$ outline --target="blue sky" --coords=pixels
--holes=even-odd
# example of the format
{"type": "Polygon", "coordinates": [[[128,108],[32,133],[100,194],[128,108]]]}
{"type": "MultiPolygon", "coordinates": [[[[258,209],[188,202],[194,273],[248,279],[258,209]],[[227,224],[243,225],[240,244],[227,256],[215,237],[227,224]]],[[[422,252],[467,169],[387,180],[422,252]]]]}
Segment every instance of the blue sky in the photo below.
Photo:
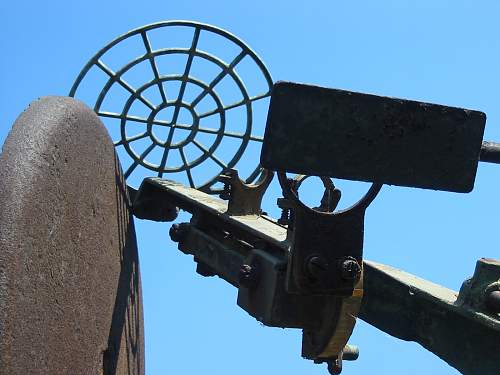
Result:
{"type": "MultiPolygon", "coordinates": [[[[496,1],[313,1],[309,2],[261,1],[244,2],[226,1],[100,1],[68,2],[47,0],[43,2],[1,1],[0,47],[3,53],[0,63],[0,145],[17,115],[33,100],[44,95],[66,95],[78,73],[89,58],[109,41],[133,28],[162,20],[185,19],[209,23],[227,30],[244,40],[261,56],[275,80],[287,80],[481,110],[488,114],[485,139],[500,141],[500,4],[496,1]]],[[[169,225],[137,221],[145,310],[147,375],[158,375],[167,373],[246,374],[262,373],[325,374],[326,368],[300,358],[301,332],[263,327],[236,306],[236,290],[217,278],[203,278],[194,272],[195,265],[189,257],[180,253],[168,237],[169,225]]],[[[498,212],[500,203],[496,194],[499,170],[495,165],[480,165],[474,191],[466,195],[386,186],[367,211],[364,254],[366,258],[398,267],[455,290],[472,274],[476,260],[482,257],[499,258],[498,212]]],[[[345,374],[458,374],[443,362],[417,345],[396,340],[360,321],[351,341],[360,346],[360,360],[346,365],[345,374]]],[[[265,202],[265,209],[275,216],[280,213],[272,206],[278,192],[275,184],[265,202]]],[[[312,185],[304,197],[308,201],[314,194],[312,185]]],[[[190,216],[183,214],[180,219],[187,221],[190,216]]],[[[256,152],[248,156],[255,161],[256,152]]]]}

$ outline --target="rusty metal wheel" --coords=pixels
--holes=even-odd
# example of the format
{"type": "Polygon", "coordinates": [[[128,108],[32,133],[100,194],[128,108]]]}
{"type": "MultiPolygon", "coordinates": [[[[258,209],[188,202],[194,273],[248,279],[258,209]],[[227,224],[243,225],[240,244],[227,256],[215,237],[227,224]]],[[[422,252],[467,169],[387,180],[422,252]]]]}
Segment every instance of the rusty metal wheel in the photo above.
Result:
{"type": "Polygon", "coordinates": [[[44,97],[34,102],[19,116],[4,144],[0,158],[0,293],[0,373],[9,375],[84,374],[144,375],[144,346],[142,300],[136,239],[126,187],[112,143],[99,119],[92,110],[79,101],[65,97],[44,97]]]}

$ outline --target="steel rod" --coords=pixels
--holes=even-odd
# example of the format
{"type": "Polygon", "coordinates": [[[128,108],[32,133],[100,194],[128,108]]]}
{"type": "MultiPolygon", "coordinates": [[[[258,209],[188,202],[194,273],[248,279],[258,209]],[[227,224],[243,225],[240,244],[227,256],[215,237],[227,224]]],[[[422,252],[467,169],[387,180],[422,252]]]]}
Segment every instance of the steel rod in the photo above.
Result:
{"type": "Polygon", "coordinates": [[[480,155],[480,161],[484,162],[500,164],[500,143],[491,142],[487,141],[483,141],[482,144],[480,155]]]}

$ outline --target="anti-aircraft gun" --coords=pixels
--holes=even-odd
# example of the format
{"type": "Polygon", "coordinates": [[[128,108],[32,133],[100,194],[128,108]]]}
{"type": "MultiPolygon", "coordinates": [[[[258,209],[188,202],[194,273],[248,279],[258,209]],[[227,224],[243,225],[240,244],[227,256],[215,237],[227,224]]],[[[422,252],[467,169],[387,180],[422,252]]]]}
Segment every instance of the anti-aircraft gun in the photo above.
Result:
{"type": "MultiPolygon", "coordinates": [[[[487,116],[477,111],[288,82],[274,82],[262,61],[247,45],[228,32],[209,25],[185,21],[169,21],[138,28],[114,40],[89,61],[76,80],[68,96],[84,99],[94,112],[71,98],[45,98],[35,103],[18,119],[2,153],[3,170],[0,233],[4,254],[0,266],[6,269],[2,286],[9,304],[0,323],[11,334],[0,337],[0,349],[24,347],[50,335],[49,331],[34,333],[34,317],[54,314],[72,298],[83,301],[86,295],[101,295],[102,301],[78,305],[82,313],[60,315],[68,327],[83,320],[90,338],[75,357],[70,345],[38,349],[48,369],[64,368],[63,361],[50,359],[56,350],[77,358],[73,365],[101,367],[104,374],[144,372],[140,286],[132,214],[141,219],[175,221],[179,208],[192,214],[190,222],[172,224],[169,234],[181,251],[194,257],[199,275],[220,277],[238,289],[238,305],[266,326],[303,329],[302,356],[318,363],[327,363],[331,374],[341,373],[343,361],[357,359],[358,348],[348,344],[357,317],[397,338],[417,342],[465,374],[497,374],[500,363],[500,260],[479,259],[473,278],[466,280],[458,293],[391,267],[363,259],[364,215],[384,184],[466,193],[472,190],[479,161],[500,163],[500,144],[482,141],[487,116]],[[372,186],[358,202],[346,209],[336,210],[342,194],[331,178],[370,182],[372,186]],[[105,62],[109,53],[135,39],[143,49],[139,56],[115,70],[105,62]],[[178,28],[188,31],[190,38],[186,47],[155,46],[149,39],[152,33],[178,28]],[[300,200],[300,188],[306,178],[319,177],[325,189],[318,207],[309,207],[300,200]],[[276,174],[283,196],[276,201],[282,212],[281,218],[271,218],[261,207],[263,195],[276,174]],[[218,36],[237,51],[229,63],[199,47],[206,35],[218,36]],[[263,85],[263,91],[251,94],[237,71],[246,62],[254,65],[263,85]],[[265,134],[255,135],[254,103],[270,97],[265,134]],[[85,266],[98,271],[67,284],[62,266],[53,271],[55,263],[85,266]],[[31,291],[38,281],[43,296],[57,303],[41,302],[25,316],[27,291],[17,295],[12,290],[31,291]],[[244,151],[253,144],[262,145],[259,164],[251,168],[241,161],[244,151]],[[209,82],[201,81],[192,71],[199,62],[211,63],[218,71],[209,82]],[[217,88],[229,78],[241,97],[227,104],[217,88]],[[146,64],[153,78],[137,87],[127,78],[146,64]],[[184,60],[179,72],[164,71],[161,61],[181,56],[184,60]],[[122,176],[112,148],[116,147],[132,160],[122,176]],[[89,221],[86,248],[75,233],[75,222],[89,221]],[[92,251],[96,263],[74,259],[75,249],[92,251]],[[239,128],[234,129],[229,110],[240,108],[239,128]],[[77,167],[84,178],[75,184],[66,177],[77,167]],[[37,217],[38,232],[27,229],[26,216],[37,217]],[[24,183],[41,185],[20,196],[17,189],[24,183]],[[111,145],[96,114],[106,123],[115,141],[111,145]],[[65,290],[77,290],[87,284],[85,293],[57,296],[65,290]],[[44,165],[50,172],[48,178],[38,175],[37,165],[44,165]],[[102,87],[97,87],[93,71],[105,75],[102,87]],[[126,347],[133,354],[125,365],[120,354],[126,347]],[[73,245],[73,252],[54,252],[65,243],[73,245]],[[110,315],[95,313],[111,300],[110,315]],[[219,154],[228,139],[240,144],[219,154]],[[128,93],[121,98],[112,97],[115,86],[128,93]],[[106,251],[94,251],[99,247],[120,249],[113,257],[106,251]],[[100,364],[95,365],[94,346],[103,353],[100,364]],[[51,254],[47,262],[35,260],[45,250],[51,254]],[[110,100],[120,111],[107,111],[110,100]],[[27,208],[13,211],[13,201],[27,208]],[[39,202],[40,210],[34,211],[29,202],[39,202]],[[30,280],[34,268],[42,277],[30,280]],[[103,274],[110,279],[98,288],[103,274]],[[249,173],[241,179],[241,164],[249,173]],[[117,279],[118,290],[108,287],[117,279]],[[16,320],[27,324],[14,328],[16,320]],[[141,115],[133,108],[143,106],[141,115]]],[[[2,353],[0,364],[14,374],[23,369],[22,362],[2,353]]],[[[165,66],[170,69],[175,65],[171,59],[165,66]]],[[[66,341],[77,342],[73,334],[66,341]]]]}

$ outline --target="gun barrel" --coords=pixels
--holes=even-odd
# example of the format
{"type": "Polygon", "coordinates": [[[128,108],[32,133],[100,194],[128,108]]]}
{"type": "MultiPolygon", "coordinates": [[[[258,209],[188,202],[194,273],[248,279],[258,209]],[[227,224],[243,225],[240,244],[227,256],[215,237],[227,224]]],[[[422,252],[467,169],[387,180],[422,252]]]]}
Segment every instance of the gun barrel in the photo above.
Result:
{"type": "Polygon", "coordinates": [[[480,155],[480,161],[484,162],[500,164],[500,143],[490,142],[487,141],[483,141],[482,144],[480,155]]]}

